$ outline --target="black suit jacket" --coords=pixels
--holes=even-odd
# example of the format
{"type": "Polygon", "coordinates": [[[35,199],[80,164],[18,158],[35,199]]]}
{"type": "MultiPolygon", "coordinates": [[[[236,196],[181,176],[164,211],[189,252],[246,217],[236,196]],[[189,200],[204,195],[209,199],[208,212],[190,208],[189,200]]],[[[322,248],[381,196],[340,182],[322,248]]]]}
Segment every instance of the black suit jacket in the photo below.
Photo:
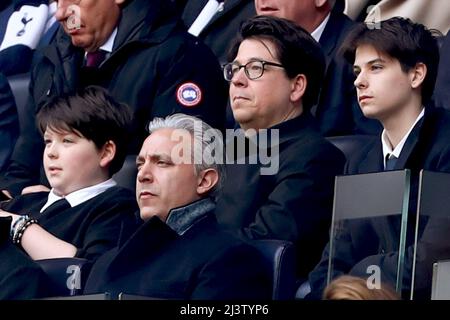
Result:
{"type": "Polygon", "coordinates": [[[86,284],[85,293],[96,293],[109,292],[114,298],[121,292],[134,295],[138,295],[161,299],[169,299],[188,300],[195,299],[210,300],[233,299],[268,299],[271,295],[271,283],[268,274],[261,268],[262,262],[258,252],[252,247],[220,229],[214,216],[211,211],[195,220],[184,234],[178,234],[157,217],[153,217],[134,233],[128,241],[121,241],[119,247],[108,252],[95,263],[86,284]]]}
{"type": "Polygon", "coordinates": [[[262,166],[261,163],[251,164],[250,157],[243,159],[245,164],[227,164],[227,178],[216,211],[218,220],[223,226],[236,231],[242,238],[259,239],[278,239],[290,241],[296,244],[298,255],[298,275],[304,278],[319,260],[321,251],[328,239],[328,229],[330,225],[334,182],[335,176],[342,173],[345,158],[342,153],[318,133],[312,116],[305,113],[298,117],[270,128],[279,132],[279,144],[270,145],[273,159],[279,154],[279,167],[277,172],[271,175],[262,175],[260,170],[262,166]]]}
{"type": "Polygon", "coordinates": [[[356,90],[353,83],[355,79],[351,65],[338,55],[338,50],[348,32],[355,23],[342,12],[342,5],[341,1],[337,1],[331,13],[330,18],[319,41],[325,55],[327,64],[325,77],[315,112],[321,131],[324,135],[329,136],[356,134],[378,134],[381,130],[381,126],[378,121],[365,118],[359,106],[356,95],[356,90]]]}
{"type": "MultiPolygon", "coordinates": [[[[236,36],[240,26],[241,22],[256,14],[254,4],[254,0],[226,0],[222,11],[217,13],[212,19],[199,36],[212,50],[218,58],[220,63],[223,64],[227,62],[227,54],[233,40],[236,36]]],[[[183,13],[183,20],[188,28],[190,27],[208,1],[209,0],[188,0],[183,13]]]]}
{"type": "MultiPolygon", "coordinates": [[[[430,107],[426,109],[424,117],[416,125],[406,142],[394,169],[402,169],[407,168],[411,170],[411,185],[407,237],[406,241],[405,264],[403,283],[403,289],[409,290],[411,282],[411,270],[413,254],[413,247],[419,175],[421,169],[440,172],[450,172],[450,112],[443,109],[430,107]]],[[[349,222],[336,243],[338,250],[335,254],[333,277],[343,274],[350,273],[360,276],[368,276],[366,270],[369,265],[376,265],[380,267],[382,272],[381,280],[395,286],[398,250],[394,244],[398,242],[400,226],[399,219],[391,217],[383,217],[349,222]]],[[[449,225],[443,225],[439,232],[434,231],[432,235],[427,228],[434,228],[434,223],[421,220],[420,222],[416,276],[419,281],[415,289],[428,293],[431,285],[431,266],[430,261],[436,261],[450,256],[429,256],[431,252],[429,249],[436,245],[440,246],[444,243],[449,243],[449,239],[441,237],[445,233],[441,230],[449,230],[449,225]]],[[[383,171],[383,158],[381,140],[378,139],[348,161],[345,172],[349,174],[369,173],[383,171]]],[[[325,248],[320,262],[311,273],[309,277],[312,290],[312,297],[319,298],[326,285],[326,280],[328,269],[328,261],[330,254],[328,244],[325,248]]]]}

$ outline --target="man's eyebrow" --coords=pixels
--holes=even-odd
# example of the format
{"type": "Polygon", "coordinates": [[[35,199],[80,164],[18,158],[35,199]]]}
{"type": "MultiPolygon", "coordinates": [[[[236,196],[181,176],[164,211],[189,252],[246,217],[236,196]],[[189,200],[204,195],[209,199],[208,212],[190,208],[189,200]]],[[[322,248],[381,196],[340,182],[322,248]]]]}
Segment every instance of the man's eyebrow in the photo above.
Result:
{"type": "Polygon", "coordinates": [[[138,155],[136,158],[136,163],[143,162],[145,161],[145,157],[142,155],[138,155]]]}
{"type": "MultiPolygon", "coordinates": [[[[364,63],[363,65],[371,65],[375,63],[384,63],[387,61],[381,58],[377,58],[375,59],[374,59],[364,63]]],[[[353,67],[360,67],[360,66],[356,64],[355,63],[353,67]]]]}
{"type": "Polygon", "coordinates": [[[164,160],[171,160],[171,156],[167,154],[163,153],[158,154],[158,153],[154,154],[150,154],[142,155],[138,155],[136,159],[136,162],[145,162],[145,161],[146,158],[150,158],[151,161],[155,161],[163,159],[164,160]]]}
{"type": "MultiPolygon", "coordinates": [[[[250,57],[245,63],[257,61],[264,61],[267,60],[260,57],[250,57]]],[[[232,62],[235,63],[240,63],[240,60],[236,60],[236,59],[232,62]]]]}
{"type": "Polygon", "coordinates": [[[384,63],[386,62],[384,59],[380,58],[376,58],[376,59],[371,60],[366,63],[367,65],[377,63],[381,63],[379,62],[384,63]]]}

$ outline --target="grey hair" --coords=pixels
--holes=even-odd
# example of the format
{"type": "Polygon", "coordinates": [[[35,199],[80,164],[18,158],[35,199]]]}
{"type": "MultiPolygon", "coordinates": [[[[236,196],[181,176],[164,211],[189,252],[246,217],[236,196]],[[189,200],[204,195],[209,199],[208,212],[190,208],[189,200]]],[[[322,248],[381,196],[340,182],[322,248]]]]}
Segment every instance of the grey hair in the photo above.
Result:
{"type": "Polygon", "coordinates": [[[223,138],[222,133],[218,130],[213,128],[199,118],[181,113],[170,115],[165,118],[155,118],[149,123],[148,128],[149,133],[151,134],[157,130],[166,128],[173,129],[184,130],[188,132],[194,140],[192,158],[192,163],[194,163],[194,171],[196,175],[205,170],[210,168],[216,170],[218,174],[218,182],[211,190],[210,195],[217,199],[218,194],[224,184],[225,176],[225,169],[223,159],[223,138]],[[202,152],[207,149],[216,151],[220,151],[220,161],[205,161],[204,152],[202,152]],[[200,163],[195,160],[201,159],[200,163]]]}

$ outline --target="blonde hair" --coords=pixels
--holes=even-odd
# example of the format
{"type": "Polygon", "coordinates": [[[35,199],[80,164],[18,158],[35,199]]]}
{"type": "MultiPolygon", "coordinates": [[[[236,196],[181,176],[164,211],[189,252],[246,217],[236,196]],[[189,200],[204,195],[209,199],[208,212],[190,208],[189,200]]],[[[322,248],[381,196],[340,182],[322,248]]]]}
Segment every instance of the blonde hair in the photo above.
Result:
{"type": "Polygon", "coordinates": [[[377,289],[369,289],[365,279],[353,276],[345,275],[337,278],[330,283],[325,289],[323,295],[323,300],[400,300],[400,296],[387,284],[382,284],[381,288],[377,289]]]}

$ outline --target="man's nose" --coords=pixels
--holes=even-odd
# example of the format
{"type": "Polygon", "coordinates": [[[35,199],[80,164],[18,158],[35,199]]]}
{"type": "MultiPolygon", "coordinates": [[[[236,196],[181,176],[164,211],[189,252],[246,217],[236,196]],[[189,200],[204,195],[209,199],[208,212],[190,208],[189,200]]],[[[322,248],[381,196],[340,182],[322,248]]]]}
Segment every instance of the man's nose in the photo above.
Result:
{"type": "Polygon", "coordinates": [[[240,86],[245,85],[245,84],[248,80],[247,76],[246,76],[244,68],[242,67],[234,74],[231,80],[232,84],[236,86],[240,86]]]}
{"type": "Polygon", "coordinates": [[[138,172],[137,177],[137,181],[141,183],[147,182],[152,182],[153,180],[153,176],[151,172],[151,165],[148,163],[144,163],[138,172]]]}
{"type": "Polygon", "coordinates": [[[354,82],[354,86],[359,89],[367,87],[367,80],[363,72],[360,72],[357,76],[354,82]]]}

